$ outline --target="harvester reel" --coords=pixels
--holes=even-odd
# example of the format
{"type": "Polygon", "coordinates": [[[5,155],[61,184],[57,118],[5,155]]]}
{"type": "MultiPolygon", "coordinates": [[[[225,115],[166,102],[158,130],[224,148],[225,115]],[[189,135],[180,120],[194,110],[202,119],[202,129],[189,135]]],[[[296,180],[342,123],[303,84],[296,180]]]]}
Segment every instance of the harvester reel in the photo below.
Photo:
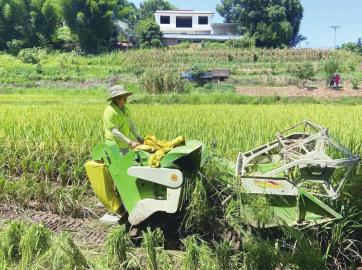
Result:
{"type": "Polygon", "coordinates": [[[282,200],[291,202],[286,205],[282,203],[274,206],[274,214],[290,224],[303,222],[307,219],[305,212],[310,212],[309,221],[319,223],[327,219],[340,218],[340,215],[330,208],[319,199],[323,197],[334,199],[338,198],[345,182],[352,172],[354,166],[360,162],[360,157],[354,155],[331,137],[327,129],[319,126],[308,121],[304,121],[277,134],[275,140],[266,144],[244,153],[239,153],[236,163],[236,176],[240,178],[245,192],[249,194],[257,194],[278,197],[282,200]],[[302,132],[286,133],[301,127],[302,132]],[[338,176],[338,180],[334,179],[337,169],[341,172],[338,176]],[[287,206],[299,208],[294,213],[287,206]],[[303,199],[310,200],[304,205],[299,202],[303,199]]]}

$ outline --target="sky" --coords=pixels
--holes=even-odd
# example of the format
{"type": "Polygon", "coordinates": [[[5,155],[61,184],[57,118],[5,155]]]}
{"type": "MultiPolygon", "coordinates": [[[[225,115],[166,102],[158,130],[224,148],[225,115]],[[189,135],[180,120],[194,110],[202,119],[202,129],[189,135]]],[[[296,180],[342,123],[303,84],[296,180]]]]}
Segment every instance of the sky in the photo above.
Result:
{"type": "MultiPolygon", "coordinates": [[[[302,20],[300,32],[303,36],[307,37],[307,40],[302,42],[299,46],[303,47],[318,48],[334,48],[334,31],[330,26],[341,26],[336,33],[336,45],[338,46],[346,42],[356,42],[358,38],[362,37],[362,0],[300,0],[304,8],[304,16],[302,20]]],[[[214,22],[222,22],[222,18],[216,11],[216,5],[222,1],[220,0],[168,0],[180,9],[188,9],[214,11],[214,22]]],[[[130,0],[138,6],[142,0],[130,0]]]]}

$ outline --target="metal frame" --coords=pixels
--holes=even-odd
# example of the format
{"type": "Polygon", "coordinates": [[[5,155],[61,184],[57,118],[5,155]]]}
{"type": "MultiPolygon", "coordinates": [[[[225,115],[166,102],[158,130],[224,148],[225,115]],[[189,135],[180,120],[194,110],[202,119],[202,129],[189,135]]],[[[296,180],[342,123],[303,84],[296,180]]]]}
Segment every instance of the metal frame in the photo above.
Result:
{"type": "MultiPolygon", "coordinates": [[[[302,122],[276,134],[276,140],[244,153],[239,153],[236,164],[236,176],[243,178],[251,178],[247,171],[247,167],[257,163],[256,158],[271,158],[271,153],[276,152],[280,157],[281,165],[266,173],[257,176],[278,180],[278,174],[283,172],[287,175],[295,168],[318,168],[322,170],[328,169],[346,168],[345,176],[339,182],[337,187],[333,187],[330,177],[327,176],[323,179],[314,179],[302,180],[299,184],[293,179],[285,178],[297,187],[302,187],[308,182],[312,182],[317,184],[321,184],[326,194],[318,192],[317,193],[309,192],[313,194],[333,198],[337,198],[346,180],[352,171],[353,167],[360,162],[360,157],[353,154],[330,136],[327,128],[319,126],[306,120],[302,122]],[[325,152],[328,147],[332,147],[345,156],[343,158],[333,159],[325,152]],[[287,132],[303,126],[303,131],[298,133],[293,133],[286,135],[287,132]],[[307,133],[308,128],[312,133],[307,133]]],[[[252,185],[248,185],[247,193],[254,193],[252,189],[252,185]]]]}

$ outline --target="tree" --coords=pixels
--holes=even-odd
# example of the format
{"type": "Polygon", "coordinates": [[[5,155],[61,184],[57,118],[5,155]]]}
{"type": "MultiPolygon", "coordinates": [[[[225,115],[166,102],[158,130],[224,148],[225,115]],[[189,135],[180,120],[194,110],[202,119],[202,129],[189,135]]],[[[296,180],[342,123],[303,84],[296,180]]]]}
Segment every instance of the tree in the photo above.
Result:
{"type": "Polygon", "coordinates": [[[356,43],[352,42],[342,44],[340,48],[338,49],[341,49],[353,52],[360,54],[362,54],[362,40],[360,37],[356,43]]]}
{"type": "Polygon", "coordinates": [[[299,0],[265,0],[261,1],[249,0],[222,0],[222,3],[217,5],[217,10],[226,22],[238,23],[240,31],[255,38],[256,46],[261,47],[271,47],[294,46],[304,38],[299,35],[300,23],[303,16],[303,8],[299,0]]]}
{"type": "Polygon", "coordinates": [[[135,26],[138,20],[138,12],[137,8],[134,4],[129,2],[126,0],[118,0],[115,9],[115,17],[120,20],[127,22],[130,26],[131,28],[135,26]]]}
{"type": "Polygon", "coordinates": [[[144,2],[140,4],[139,14],[141,19],[152,17],[157,10],[173,10],[178,8],[166,0],[145,0],[144,2]]]}
{"type": "Polygon", "coordinates": [[[139,38],[139,44],[141,48],[154,48],[161,47],[162,45],[162,40],[163,36],[161,31],[159,25],[156,23],[154,18],[146,18],[139,23],[136,29],[136,33],[139,38]]]}
{"type": "Polygon", "coordinates": [[[44,46],[48,45],[50,43],[59,22],[59,17],[56,12],[56,10],[51,0],[24,0],[20,1],[16,0],[4,0],[0,2],[0,49],[6,49],[7,44],[21,44],[25,47],[44,46]]]}
{"type": "Polygon", "coordinates": [[[61,6],[64,18],[66,23],[72,31],[78,36],[81,48],[86,52],[91,53],[96,53],[110,47],[111,40],[114,35],[114,25],[112,20],[113,10],[116,4],[114,0],[62,0],[61,6]]]}

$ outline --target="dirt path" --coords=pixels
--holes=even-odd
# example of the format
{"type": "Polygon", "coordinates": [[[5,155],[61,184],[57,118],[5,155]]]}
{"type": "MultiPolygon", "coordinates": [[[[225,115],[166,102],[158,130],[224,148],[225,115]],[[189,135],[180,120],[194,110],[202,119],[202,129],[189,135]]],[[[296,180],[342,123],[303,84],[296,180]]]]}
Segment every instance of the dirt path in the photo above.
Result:
{"type": "Polygon", "coordinates": [[[349,88],[344,88],[339,90],[331,89],[320,88],[312,89],[308,89],[306,88],[302,89],[295,86],[279,87],[257,86],[241,86],[237,88],[237,92],[241,94],[253,96],[271,96],[276,95],[280,96],[297,97],[303,97],[326,98],[330,98],[353,97],[362,97],[362,89],[356,90],[349,88]]]}
{"type": "Polygon", "coordinates": [[[0,204],[0,224],[9,221],[17,220],[37,224],[42,224],[51,230],[57,233],[65,231],[70,232],[77,244],[90,246],[103,244],[107,234],[112,227],[101,224],[96,218],[80,218],[62,217],[56,214],[40,211],[33,209],[23,209],[18,207],[5,204],[0,204]]]}

